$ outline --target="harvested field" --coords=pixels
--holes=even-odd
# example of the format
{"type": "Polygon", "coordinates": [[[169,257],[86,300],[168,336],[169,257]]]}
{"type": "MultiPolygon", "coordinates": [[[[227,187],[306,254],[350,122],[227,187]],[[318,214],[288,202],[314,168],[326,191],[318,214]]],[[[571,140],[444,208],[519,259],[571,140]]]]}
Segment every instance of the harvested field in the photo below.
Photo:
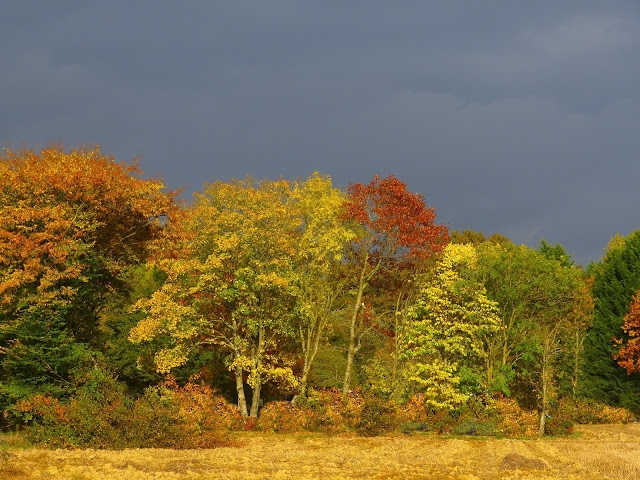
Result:
{"type": "Polygon", "coordinates": [[[462,438],[444,438],[432,436],[392,436],[375,438],[249,434],[238,437],[239,446],[205,450],[162,450],[158,449],[113,451],[81,450],[71,451],[9,448],[2,450],[0,461],[0,478],[7,479],[165,479],[475,479],[640,479],[640,424],[578,427],[578,436],[527,440],[462,438]]]}

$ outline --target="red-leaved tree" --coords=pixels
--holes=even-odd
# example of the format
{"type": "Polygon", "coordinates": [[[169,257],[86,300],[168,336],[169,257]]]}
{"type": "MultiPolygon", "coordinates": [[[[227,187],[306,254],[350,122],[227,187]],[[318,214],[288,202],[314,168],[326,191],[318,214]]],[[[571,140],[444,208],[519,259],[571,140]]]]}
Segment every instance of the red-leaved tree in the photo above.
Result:
{"type": "Polygon", "coordinates": [[[346,368],[343,386],[343,395],[347,395],[350,388],[354,359],[361,345],[360,341],[370,315],[365,305],[364,295],[373,280],[391,270],[413,262],[422,260],[443,249],[448,241],[448,227],[435,224],[435,210],[426,206],[423,196],[407,191],[406,185],[393,175],[382,179],[376,176],[367,184],[350,184],[347,188],[347,199],[343,216],[346,221],[355,222],[359,227],[358,238],[351,243],[350,262],[353,266],[357,276],[354,280],[355,300],[351,309],[349,328],[349,342],[346,368]]]}
{"type": "Polygon", "coordinates": [[[621,328],[627,335],[628,339],[615,339],[615,342],[621,346],[620,350],[614,356],[620,366],[626,369],[628,374],[636,373],[640,372],[640,290],[632,298],[629,312],[625,315],[623,324],[621,328]]]}

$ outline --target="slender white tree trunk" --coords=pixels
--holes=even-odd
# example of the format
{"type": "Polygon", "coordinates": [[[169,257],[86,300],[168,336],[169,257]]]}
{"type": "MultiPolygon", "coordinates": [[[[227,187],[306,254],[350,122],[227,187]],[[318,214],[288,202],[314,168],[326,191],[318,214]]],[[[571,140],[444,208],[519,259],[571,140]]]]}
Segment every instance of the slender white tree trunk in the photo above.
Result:
{"type": "Polygon", "coordinates": [[[238,399],[238,408],[239,406],[241,416],[245,417],[248,416],[247,404],[244,391],[244,385],[241,367],[235,367],[234,371],[236,380],[236,387],[238,399]]]}

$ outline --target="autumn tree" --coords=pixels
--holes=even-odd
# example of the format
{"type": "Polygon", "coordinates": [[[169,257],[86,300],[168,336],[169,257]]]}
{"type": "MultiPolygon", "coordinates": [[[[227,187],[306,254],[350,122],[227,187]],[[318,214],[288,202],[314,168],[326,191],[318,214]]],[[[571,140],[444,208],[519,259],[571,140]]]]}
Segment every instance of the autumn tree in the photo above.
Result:
{"type": "Polygon", "coordinates": [[[569,267],[574,266],[574,263],[570,256],[566,251],[566,250],[562,245],[558,243],[553,244],[548,243],[545,239],[542,239],[538,245],[537,250],[541,253],[547,258],[554,259],[558,261],[562,266],[569,267]]]}
{"type": "Polygon", "coordinates": [[[445,249],[442,260],[437,264],[433,278],[422,287],[417,301],[409,310],[409,321],[401,337],[402,357],[406,360],[405,371],[409,382],[415,390],[424,393],[426,403],[433,407],[453,407],[467,399],[473,386],[467,385],[467,392],[461,382],[465,374],[462,369],[467,369],[467,374],[476,369],[476,364],[485,362],[486,349],[482,347],[485,338],[492,335],[498,328],[499,323],[497,303],[486,298],[486,290],[478,278],[476,252],[472,245],[449,244],[445,249]]]}
{"type": "Polygon", "coordinates": [[[229,369],[234,373],[239,407],[243,415],[257,416],[261,397],[261,387],[268,380],[293,388],[296,382],[291,367],[294,360],[283,353],[281,344],[294,336],[294,320],[298,317],[299,301],[298,280],[292,259],[296,258],[301,231],[301,219],[297,204],[291,201],[292,187],[288,181],[256,181],[249,178],[228,183],[216,182],[205,186],[204,193],[196,195],[196,201],[187,224],[192,236],[184,257],[162,261],[159,265],[166,273],[167,279],[161,289],[135,305],[147,315],[131,332],[130,339],[137,343],[163,338],[167,346],[155,352],[155,362],[158,372],[166,372],[185,363],[194,351],[208,345],[225,352],[229,369]],[[252,391],[251,408],[247,408],[244,390],[245,377],[252,391]]]}
{"type": "Polygon", "coordinates": [[[588,329],[592,325],[594,316],[594,300],[591,293],[594,281],[594,277],[582,272],[581,281],[578,285],[574,300],[573,309],[568,318],[564,349],[562,353],[563,357],[560,368],[561,381],[568,387],[564,389],[563,393],[569,393],[576,398],[579,394],[580,383],[585,360],[584,355],[585,345],[588,329]]]}
{"type": "Polygon", "coordinates": [[[629,311],[625,316],[622,328],[627,337],[620,339],[616,339],[616,342],[620,347],[619,351],[613,355],[618,362],[618,364],[626,370],[628,374],[636,373],[640,373],[640,291],[633,296],[630,306],[629,311]]]}
{"type": "Polygon", "coordinates": [[[130,331],[142,318],[143,314],[137,311],[130,311],[130,307],[140,299],[151,296],[156,290],[160,289],[166,278],[165,273],[149,264],[141,263],[132,266],[120,276],[123,285],[113,295],[100,313],[100,328],[104,343],[104,356],[109,369],[117,374],[118,380],[125,382],[130,390],[141,393],[147,387],[158,383],[162,380],[162,376],[156,372],[150,362],[146,360],[150,357],[152,346],[148,344],[142,345],[133,345],[128,339],[130,331]]]}
{"type": "MultiPolygon", "coordinates": [[[[587,330],[591,323],[593,310],[593,299],[591,295],[591,290],[593,283],[593,277],[584,272],[582,283],[577,287],[580,292],[576,292],[576,303],[567,324],[565,334],[565,344],[561,354],[562,359],[559,367],[563,391],[574,396],[578,395],[578,385],[584,360],[584,346],[587,330]]],[[[576,266],[563,246],[559,243],[551,244],[542,238],[536,250],[547,258],[556,260],[561,266],[568,268],[576,266]]]]}
{"type": "Polygon", "coordinates": [[[149,257],[157,246],[167,238],[167,233],[179,210],[171,193],[164,193],[163,181],[142,179],[137,164],[119,163],[96,148],[65,151],[58,145],[37,152],[32,150],[6,151],[0,161],[0,356],[9,383],[23,385],[23,394],[43,388],[58,394],[71,386],[73,377],[102,347],[98,329],[99,313],[112,293],[121,285],[120,276],[128,267],[149,257]]]}
{"type": "Polygon", "coordinates": [[[300,294],[300,315],[297,321],[298,336],[303,358],[303,366],[298,395],[305,396],[310,371],[330,321],[338,309],[338,300],[344,288],[345,281],[340,269],[346,245],[356,236],[354,230],[340,218],[345,199],[343,193],[332,185],[330,177],[315,173],[304,182],[296,182],[291,197],[296,206],[301,217],[298,245],[294,259],[300,294]]]}
{"type": "Polygon", "coordinates": [[[375,395],[401,401],[406,397],[407,387],[403,367],[402,353],[404,336],[412,321],[410,317],[412,309],[421,293],[422,286],[431,278],[439,255],[434,255],[425,259],[417,259],[411,262],[404,262],[373,279],[368,288],[368,297],[376,300],[370,303],[375,307],[376,322],[371,324],[373,334],[369,336],[367,344],[369,348],[362,372],[366,377],[367,386],[375,395]]]}
{"type": "Polygon", "coordinates": [[[351,242],[347,260],[354,270],[353,299],[348,321],[349,331],[349,339],[347,349],[347,360],[343,384],[343,395],[347,395],[351,386],[354,361],[355,357],[361,346],[362,336],[371,320],[371,312],[367,307],[365,295],[373,280],[400,265],[428,257],[444,248],[448,240],[447,227],[435,224],[435,209],[426,207],[423,196],[407,191],[405,184],[392,175],[382,179],[376,176],[367,184],[350,184],[347,189],[347,197],[343,217],[347,221],[356,225],[358,229],[357,239],[351,242]]]}

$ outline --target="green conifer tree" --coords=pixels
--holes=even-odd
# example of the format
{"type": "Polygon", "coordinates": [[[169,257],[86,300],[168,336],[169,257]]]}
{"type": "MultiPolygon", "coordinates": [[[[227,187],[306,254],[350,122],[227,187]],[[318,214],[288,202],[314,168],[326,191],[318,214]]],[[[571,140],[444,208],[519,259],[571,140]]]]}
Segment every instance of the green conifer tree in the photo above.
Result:
{"type": "Polygon", "coordinates": [[[592,291],[595,298],[594,320],[585,340],[585,358],[580,393],[583,396],[600,400],[613,405],[619,405],[640,413],[640,374],[627,375],[624,369],[618,365],[612,356],[617,350],[612,338],[625,338],[621,328],[624,316],[628,313],[632,297],[640,288],[640,229],[625,238],[617,236],[610,242],[606,253],[603,259],[589,268],[596,278],[592,291]]]}

